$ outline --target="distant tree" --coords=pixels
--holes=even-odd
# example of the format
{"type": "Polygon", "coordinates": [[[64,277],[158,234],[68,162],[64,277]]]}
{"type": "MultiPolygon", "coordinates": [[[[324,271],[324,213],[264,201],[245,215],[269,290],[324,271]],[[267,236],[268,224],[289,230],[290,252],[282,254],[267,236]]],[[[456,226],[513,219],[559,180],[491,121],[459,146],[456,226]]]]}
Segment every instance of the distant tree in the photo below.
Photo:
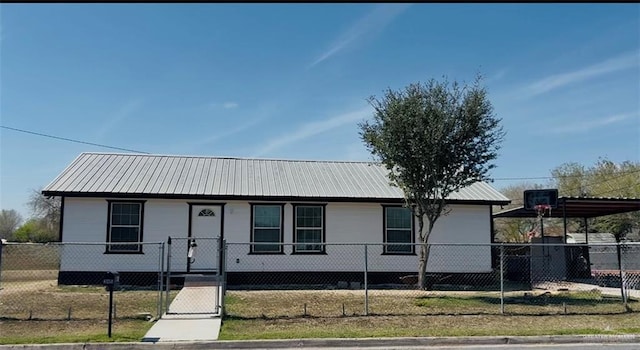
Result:
{"type": "Polygon", "coordinates": [[[20,214],[14,209],[8,210],[0,210],[0,238],[11,240],[13,236],[14,232],[22,222],[22,218],[20,214]]]}
{"type": "MultiPolygon", "coordinates": [[[[592,167],[585,167],[576,163],[566,163],[556,168],[552,172],[560,196],[583,196],[640,198],[640,162],[624,161],[618,164],[605,158],[600,158],[592,167]]],[[[606,232],[614,234],[618,241],[638,234],[640,230],[640,212],[634,212],[594,218],[588,221],[588,225],[591,232],[606,232]]],[[[577,228],[584,232],[584,225],[581,219],[577,224],[581,227],[577,228]]]]}
{"type": "Polygon", "coordinates": [[[51,232],[47,227],[47,222],[43,219],[30,219],[17,229],[14,234],[14,240],[18,242],[23,242],[44,243],[54,241],[56,241],[58,236],[55,232],[51,232]]]}
{"type": "Polygon", "coordinates": [[[32,218],[37,219],[41,228],[45,230],[47,236],[52,236],[59,237],[59,227],[61,208],[61,201],[59,197],[47,197],[42,195],[40,190],[32,190],[27,204],[31,210],[32,214],[32,218]]]}
{"type": "MultiPolygon", "coordinates": [[[[494,220],[494,226],[496,233],[496,240],[500,242],[511,243],[519,243],[528,242],[527,234],[531,231],[536,229],[538,220],[531,218],[498,218],[494,220]]],[[[505,187],[500,192],[512,201],[509,205],[503,206],[500,208],[494,208],[494,213],[500,210],[505,210],[523,206],[523,195],[525,190],[544,188],[542,185],[522,182],[521,183],[505,187]]]]}
{"type": "Polygon", "coordinates": [[[494,116],[493,107],[488,99],[486,90],[480,86],[480,75],[473,85],[461,87],[456,81],[451,84],[446,80],[439,82],[432,79],[426,84],[417,83],[411,84],[400,91],[387,90],[382,99],[370,98],[369,102],[374,108],[373,122],[365,121],[359,125],[361,137],[369,150],[388,170],[391,183],[403,190],[405,204],[417,219],[421,245],[419,251],[418,284],[420,288],[427,289],[426,271],[430,250],[429,239],[438,218],[448,212],[446,198],[452,193],[475,182],[488,180],[488,173],[494,166],[491,162],[497,157],[499,145],[504,136],[499,119],[494,116]]]}

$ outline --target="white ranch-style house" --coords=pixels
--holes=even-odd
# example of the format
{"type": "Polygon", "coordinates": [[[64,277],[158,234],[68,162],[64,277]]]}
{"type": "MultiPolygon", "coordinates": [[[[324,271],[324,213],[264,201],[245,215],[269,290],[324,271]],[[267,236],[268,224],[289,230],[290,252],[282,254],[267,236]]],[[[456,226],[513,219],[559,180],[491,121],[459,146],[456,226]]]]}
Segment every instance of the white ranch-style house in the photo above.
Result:
{"type": "MultiPolygon", "coordinates": [[[[399,276],[416,273],[418,257],[413,246],[389,244],[417,242],[416,222],[404,206],[402,191],[390,185],[386,169],[380,164],[369,162],[284,160],[108,153],[82,153],[41,192],[45,195],[62,197],[61,242],[163,242],[169,238],[224,239],[229,243],[247,243],[229,250],[227,269],[228,284],[243,283],[246,276],[256,273],[270,275],[276,280],[296,273],[325,277],[333,275],[340,281],[347,274],[362,271],[362,261],[333,243],[372,243],[368,256],[373,256],[375,281],[397,283],[399,276]]],[[[486,183],[478,182],[448,196],[450,212],[436,223],[430,242],[484,244],[491,243],[492,205],[504,205],[511,201],[486,183]]],[[[95,261],[111,261],[121,274],[147,275],[151,283],[155,283],[158,266],[145,262],[135,263],[135,254],[144,255],[145,245],[112,245],[83,253],[62,254],[59,283],[89,283],[100,279],[105,269],[95,261]]],[[[427,270],[436,273],[486,274],[492,271],[490,246],[450,247],[432,250],[427,270]]],[[[199,241],[198,258],[192,263],[187,257],[173,267],[182,273],[215,271],[219,263],[215,253],[202,248],[199,241]]]]}

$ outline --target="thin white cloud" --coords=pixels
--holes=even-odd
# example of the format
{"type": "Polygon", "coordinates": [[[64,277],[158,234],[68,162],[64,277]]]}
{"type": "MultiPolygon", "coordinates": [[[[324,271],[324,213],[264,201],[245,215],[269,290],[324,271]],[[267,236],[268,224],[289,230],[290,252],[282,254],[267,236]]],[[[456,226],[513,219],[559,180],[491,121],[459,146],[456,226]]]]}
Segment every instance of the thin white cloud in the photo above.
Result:
{"type": "Polygon", "coordinates": [[[106,120],[99,128],[96,134],[96,139],[100,141],[112,130],[119,124],[138,110],[142,104],[142,100],[138,99],[134,99],[129,101],[122,106],[113,114],[109,116],[106,120]]]}
{"type": "Polygon", "coordinates": [[[234,109],[239,107],[239,103],[232,101],[228,101],[223,103],[217,102],[213,102],[208,104],[208,108],[213,109],[217,109],[221,108],[226,109],[234,109]]]}
{"type": "Polygon", "coordinates": [[[377,5],[363,17],[358,20],[341,35],[319,57],[310,64],[308,69],[330,58],[350,45],[356,40],[367,34],[379,33],[399,15],[412,4],[385,4],[383,5],[377,5]]]}
{"type": "Polygon", "coordinates": [[[370,153],[363,142],[353,142],[346,146],[342,155],[343,159],[349,161],[372,161],[374,156],[370,153]]]}
{"type": "Polygon", "coordinates": [[[532,83],[525,87],[525,96],[530,97],[545,93],[555,89],[606,74],[631,68],[636,67],[640,65],[640,51],[636,50],[614,57],[593,65],[574,71],[552,75],[532,83]]]}
{"type": "MultiPolygon", "coordinates": [[[[272,101],[266,105],[262,105],[252,112],[251,119],[248,119],[246,122],[242,123],[231,122],[232,125],[238,125],[234,127],[227,128],[223,126],[217,125],[215,130],[220,130],[222,131],[200,139],[191,139],[187,142],[176,146],[180,151],[177,153],[188,153],[197,152],[202,147],[224,138],[240,133],[253,127],[270,118],[280,110],[280,105],[272,101]]],[[[210,107],[214,108],[214,104],[210,104],[210,107]]],[[[221,106],[218,103],[217,106],[221,106]]]]}
{"type": "Polygon", "coordinates": [[[631,118],[639,116],[638,112],[631,112],[629,113],[625,113],[613,115],[597,119],[588,120],[572,123],[568,123],[564,126],[553,128],[548,129],[554,133],[576,133],[587,132],[593,129],[598,128],[617,123],[624,121],[631,118]]]}
{"type": "Polygon", "coordinates": [[[223,108],[227,109],[231,109],[236,108],[239,106],[238,103],[234,102],[226,102],[223,104],[223,108]]]}
{"type": "Polygon", "coordinates": [[[234,128],[228,129],[220,133],[211,136],[199,141],[192,146],[199,147],[213,142],[226,137],[239,133],[248,129],[258,124],[266,118],[256,118],[251,120],[250,120],[245,123],[241,124],[234,128]]]}
{"type": "Polygon", "coordinates": [[[489,84],[500,80],[504,78],[510,70],[509,68],[502,68],[484,80],[483,84],[489,85],[489,84]]]}
{"type": "Polygon", "coordinates": [[[261,157],[285,146],[290,145],[295,143],[342,126],[364,120],[372,114],[370,106],[356,111],[342,114],[328,119],[307,123],[302,125],[295,131],[281,135],[266,142],[252,157],[261,157]]]}

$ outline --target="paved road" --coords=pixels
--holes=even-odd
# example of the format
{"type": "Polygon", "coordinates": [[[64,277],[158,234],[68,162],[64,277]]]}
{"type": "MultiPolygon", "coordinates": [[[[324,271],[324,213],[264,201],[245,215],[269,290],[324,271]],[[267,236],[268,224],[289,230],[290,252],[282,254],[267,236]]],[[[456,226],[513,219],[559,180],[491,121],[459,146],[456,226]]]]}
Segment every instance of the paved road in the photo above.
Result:
{"type": "MultiPolygon", "coordinates": [[[[619,350],[636,350],[640,349],[640,343],[630,344],[610,344],[561,344],[551,345],[547,344],[535,345],[519,345],[511,344],[507,345],[457,346],[439,346],[427,347],[423,346],[391,347],[342,347],[338,348],[312,347],[298,348],[296,349],[315,350],[331,350],[346,349],[379,350],[404,350],[413,349],[436,350],[453,350],[457,349],[464,350],[487,350],[491,349],[538,350],[579,350],[583,349],[590,350],[610,349],[619,350]]],[[[292,348],[282,348],[280,349],[270,349],[273,350],[288,350],[292,348]]]]}
{"type": "MultiPolygon", "coordinates": [[[[458,345],[419,345],[407,343],[405,338],[405,346],[397,345],[402,339],[387,339],[383,342],[374,343],[368,342],[356,343],[345,340],[345,346],[341,346],[341,341],[329,343],[318,341],[307,345],[294,341],[289,343],[262,341],[232,342],[194,342],[160,343],[155,344],[134,342],[130,343],[47,344],[33,345],[0,345],[0,350],[105,350],[109,349],[116,350],[126,349],[131,350],[148,350],[152,349],[165,350],[197,350],[220,349],[252,349],[287,350],[291,349],[322,350],[354,349],[365,350],[403,350],[414,349],[437,350],[487,350],[494,349],[505,350],[509,349],[522,350],[598,350],[602,349],[625,350],[640,350],[640,343],[637,338],[629,342],[629,338],[618,340],[626,342],[610,342],[594,340],[583,342],[579,339],[567,341],[557,344],[550,343],[551,339],[540,338],[535,345],[531,343],[532,338],[517,338],[513,337],[511,344],[495,344],[485,343],[485,345],[466,345],[462,343],[458,345]],[[523,341],[528,341],[528,343],[516,344],[523,341]]],[[[471,339],[468,344],[476,340],[471,339]]]]}

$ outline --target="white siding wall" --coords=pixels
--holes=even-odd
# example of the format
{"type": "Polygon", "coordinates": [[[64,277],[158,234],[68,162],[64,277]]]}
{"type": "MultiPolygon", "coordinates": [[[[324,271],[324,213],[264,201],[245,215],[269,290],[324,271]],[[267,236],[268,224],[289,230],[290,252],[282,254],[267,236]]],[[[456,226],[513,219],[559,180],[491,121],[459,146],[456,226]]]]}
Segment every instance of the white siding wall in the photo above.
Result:
{"type": "MultiPolygon", "coordinates": [[[[227,254],[228,271],[358,271],[364,267],[364,247],[359,245],[328,246],[326,255],[291,255],[291,246],[286,247],[284,255],[269,255],[249,254],[249,245],[232,245],[231,243],[248,243],[250,235],[250,204],[245,201],[227,201],[224,210],[224,235],[230,246],[227,254]]],[[[326,243],[383,243],[383,210],[381,204],[369,203],[329,203],[326,207],[326,243]]],[[[490,243],[490,215],[489,206],[467,205],[453,205],[451,212],[437,221],[430,243],[490,243]]],[[[63,237],[65,242],[104,242],[106,238],[108,202],[104,199],[78,198],[65,198],[63,237]]],[[[128,254],[104,254],[104,246],[100,250],[72,247],[73,252],[64,255],[61,269],[69,271],[105,271],[105,264],[120,271],[155,271],[157,267],[157,253],[146,246],[144,255],[128,254]]],[[[144,208],[144,242],[164,242],[169,237],[187,237],[189,204],[184,200],[170,200],[148,199],[144,208]]],[[[490,247],[443,247],[433,246],[427,270],[434,272],[491,272],[490,247]]],[[[411,271],[417,267],[417,256],[382,255],[382,245],[369,246],[368,262],[370,271],[411,271]]],[[[284,243],[293,242],[293,206],[287,202],[284,208],[284,243]]],[[[175,259],[180,249],[174,249],[172,265],[176,270],[185,269],[187,259],[175,259]]]]}
{"type": "MultiPolygon", "coordinates": [[[[344,245],[328,246],[326,255],[292,254],[290,245],[285,249],[286,255],[270,255],[250,254],[248,245],[230,245],[227,253],[228,271],[303,271],[307,270],[348,271],[358,271],[364,268],[364,247],[360,245],[344,245]]],[[[369,243],[378,244],[383,242],[383,209],[380,204],[362,203],[331,203],[326,206],[326,243],[369,243]]],[[[450,214],[440,218],[430,239],[431,243],[457,243],[482,244],[490,243],[490,215],[489,206],[465,205],[453,205],[450,214]]],[[[489,246],[433,246],[428,265],[428,272],[491,272],[491,255],[489,246]]],[[[382,245],[369,245],[368,250],[368,265],[370,271],[402,272],[417,269],[418,256],[382,255],[383,249],[382,245]]],[[[250,223],[248,222],[250,207],[248,203],[230,203],[225,214],[225,237],[228,243],[245,243],[249,236],[250,223]]],[[[285,207],[284,228],[284,243],[291,243],[293,239],[293,208],[288,203],[285,207]]]]}
{"type": "MultiPolygon", "coordinates": [[[[61,262],[61,271],[103,271],[107,270],[128,271],[157,271],[159,263],[158,258],[159,253],[157,245],[143,245],[143,254],[105,254],[105,245],[74,245],[70,244],[64,246],[64,253],[61,262]]],[[[107,237],[108,203],[105,199],[85,198],[65,198],[63,226],[63,242],[105,242],[107,237]]],[[[161,242],[166,241],[168,236],[186,236],[188,216],[188,206],[185,201],[147,200],[144,205],[143,242],[161,242]]],[[[186,260],[182,259],[183,265],[186,265],[186,260]]]]}

